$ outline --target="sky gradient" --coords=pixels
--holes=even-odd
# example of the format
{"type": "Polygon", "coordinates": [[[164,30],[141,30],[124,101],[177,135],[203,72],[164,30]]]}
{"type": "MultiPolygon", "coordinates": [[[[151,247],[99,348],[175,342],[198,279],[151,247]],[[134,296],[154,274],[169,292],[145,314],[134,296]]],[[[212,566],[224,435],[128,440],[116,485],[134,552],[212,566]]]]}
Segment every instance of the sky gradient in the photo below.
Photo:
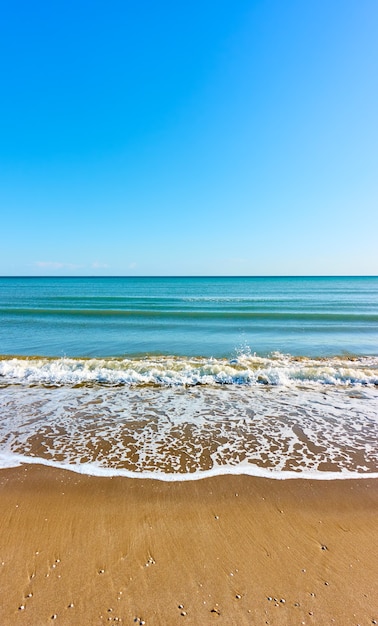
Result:
{"type": "Polygon", "coordinates": [[[1,222],[0,275],[378,275],[378,3],[374,0],[261,0],[168,2],[90,1],[15,1],[3,7],[0,34],[1,73],[0,94],[0,200],[1,222]]]}

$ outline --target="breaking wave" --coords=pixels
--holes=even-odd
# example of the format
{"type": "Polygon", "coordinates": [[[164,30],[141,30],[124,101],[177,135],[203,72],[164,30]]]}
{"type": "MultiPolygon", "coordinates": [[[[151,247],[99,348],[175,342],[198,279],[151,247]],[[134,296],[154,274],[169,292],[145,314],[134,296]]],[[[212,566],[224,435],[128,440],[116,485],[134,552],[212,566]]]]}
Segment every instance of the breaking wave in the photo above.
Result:
{"type": "Polygon", "coordinates": [[[236,385],[254,386],[258,385],[289,386],[304,384],[337,385],[349,386],[353,385],[378,386],[378,357],[356,357],[348,356],[325,358],[296,357],[275,352],[267,358],[249,354],[241,354],[231,359],[195,357],[159,356],[148,356],[141,358],[92,358],[0,357],[0,385],[18,384],[23,385],[69,386],[95,384],[103,385],[126,386],[153,385],[155,386],[236,385]]]}

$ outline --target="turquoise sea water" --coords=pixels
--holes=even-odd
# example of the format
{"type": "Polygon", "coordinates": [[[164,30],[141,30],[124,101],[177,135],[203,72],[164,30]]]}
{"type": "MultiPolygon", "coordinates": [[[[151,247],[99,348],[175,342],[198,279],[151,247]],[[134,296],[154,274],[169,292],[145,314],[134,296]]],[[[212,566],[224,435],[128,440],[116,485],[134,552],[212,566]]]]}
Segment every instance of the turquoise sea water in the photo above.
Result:
{"type": "Polygon", "coordinates": [[[55,356],[129,356],[155,354],[188,356],[229,357],[242,350],[265,356],[274,351],[306,356],[325,356],[347,354],[378,355],[378,278],[244,278],[0,278],[0,350],[1,354],[55,356]]]}
{"type": "Polygon", "coordinates": [[[90,474],[150,477],[166,480],[191,479],[222,473],[240,473],[277,478],[345,478],[378,476],[378,278],[0,278],[0,468],[25,463],[41,463],[90,474]]]}

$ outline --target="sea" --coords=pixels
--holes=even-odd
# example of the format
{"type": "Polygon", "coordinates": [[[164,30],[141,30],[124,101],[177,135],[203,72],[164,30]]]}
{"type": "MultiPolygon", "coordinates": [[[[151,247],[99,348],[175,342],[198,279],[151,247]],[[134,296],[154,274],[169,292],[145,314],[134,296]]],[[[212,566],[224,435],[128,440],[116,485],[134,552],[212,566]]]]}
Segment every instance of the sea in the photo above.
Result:
{"type": "Polygon", "coordinates": [[[245,474],[276,479],[307,478],[323,480],[378,477],[378,277],[0,277],[0,468],[31,464],[42,464],[85,474],[171,480],[194,480],[218,474],[245,474]]]}

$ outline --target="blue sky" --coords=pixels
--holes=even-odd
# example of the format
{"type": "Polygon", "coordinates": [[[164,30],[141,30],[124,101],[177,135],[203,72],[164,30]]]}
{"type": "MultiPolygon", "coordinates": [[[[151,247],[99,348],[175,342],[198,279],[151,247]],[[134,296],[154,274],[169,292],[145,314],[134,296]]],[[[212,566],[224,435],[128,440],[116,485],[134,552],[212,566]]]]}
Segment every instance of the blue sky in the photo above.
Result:
{"type": "Polygon", "coordinates": [[[158,1],[15,1],[3,6],[0,33],[1,78],[0,87],[0,204],[1,218],[0,275],[215,275],[378,274],[378,3],[374,0],[244,0],[158,1]]]}

